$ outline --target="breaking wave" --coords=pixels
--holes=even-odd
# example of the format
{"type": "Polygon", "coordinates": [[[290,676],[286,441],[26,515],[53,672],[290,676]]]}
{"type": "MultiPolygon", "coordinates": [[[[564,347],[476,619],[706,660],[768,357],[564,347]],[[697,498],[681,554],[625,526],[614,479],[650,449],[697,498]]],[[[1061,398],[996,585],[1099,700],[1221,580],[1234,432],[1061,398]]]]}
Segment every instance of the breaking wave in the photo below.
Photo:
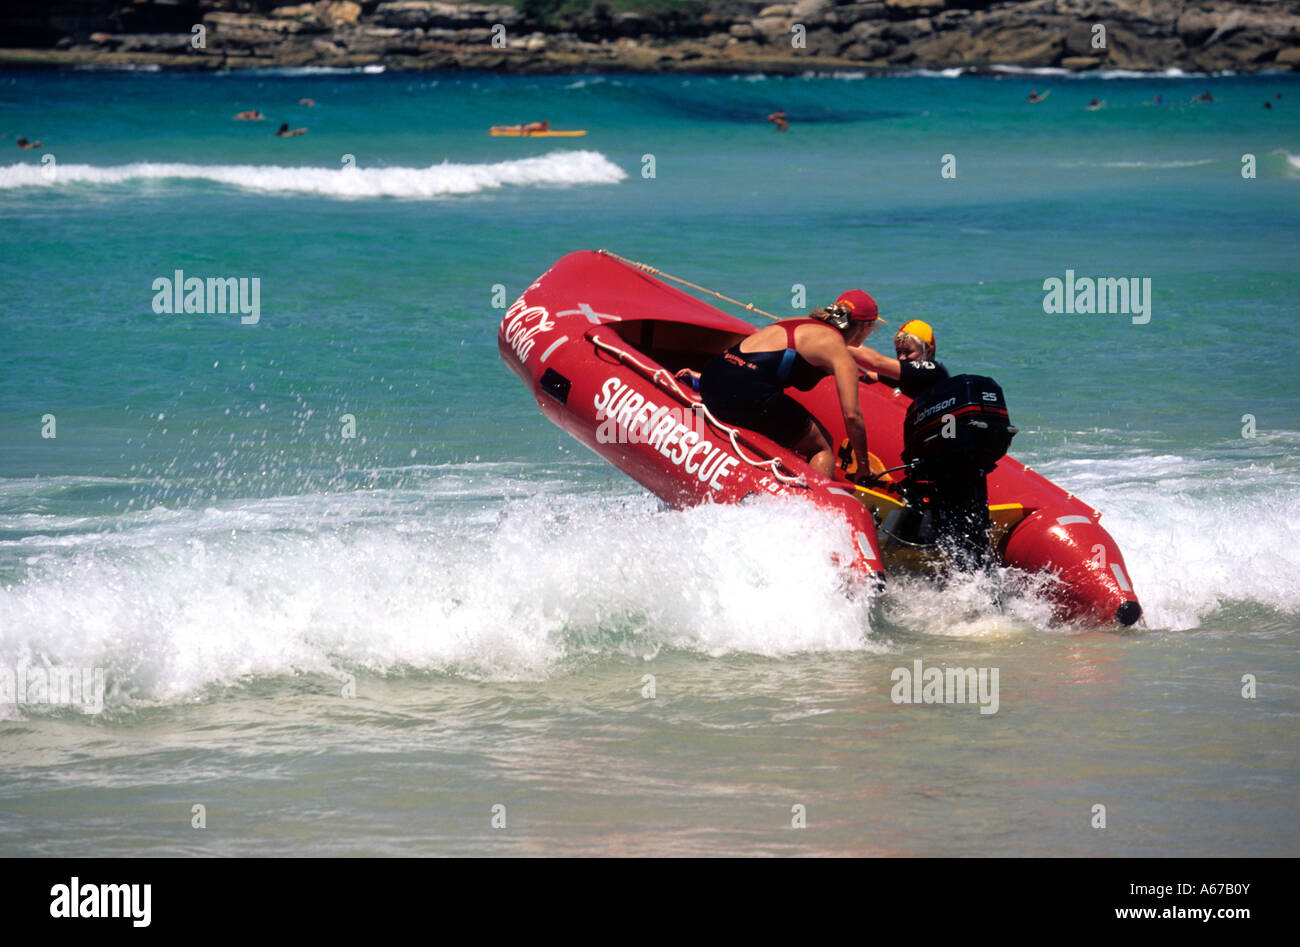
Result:
{"type": "Polygon", "coordinates": [[[113,186],[143,181],[208,181],[254,191],[285,194],[313,194],[342,198],[386,197],[424,199],[471,194],[508,186],[549,186],[617,183],[626,177],[625,172],[599,152],[576,151],[491,163],[444,163],[428,167],[348,168],[288,167],[269,165],[204,165],[177,163],[138,163],[107,167],[79,164],[46,165],[22,163],[0,169],[0,188],[43,187],[60,188],[72,185],[113,186]]]}
{"type": "Polygon", "coordinates": [[[867,637],[870,590],[848,586],[830,557],[849,554],[841,520],[797,502],[766,499],[743,507],[714,505],[670,513],[648,496],[594,497],[543,495],[508,502],[475,500],[455,469],[434,494],[390,491],[271,498],[191,510],[148,510],[95,520],[23,515],[4,524],[25,538],[0,542],[0,556],[22,559],[21,577],[0,589],[0,666],[104,668],[110,711],[190,700],[259,678],[307,675],[436,673],[486,680],[544,679],[585,660],[613,657],[651,658],[664,648],[715,656],[738,653],[777,657],[801,652],[887,650],[867,637]]]}

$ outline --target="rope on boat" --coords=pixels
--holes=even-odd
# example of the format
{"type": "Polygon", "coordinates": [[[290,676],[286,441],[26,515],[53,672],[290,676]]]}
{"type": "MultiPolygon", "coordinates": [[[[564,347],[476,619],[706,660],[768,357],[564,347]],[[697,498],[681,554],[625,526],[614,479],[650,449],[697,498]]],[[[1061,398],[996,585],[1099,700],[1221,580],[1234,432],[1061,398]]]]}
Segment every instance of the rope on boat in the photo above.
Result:
{"type": "Polygon", "coordinates": [[[775,321],[780,321],[782,317],[777,316],[757,308],[753,303],[743,303],[737,300],[689,281],[668,274],[663,271],[649,265],[623,257],[606,249],[598,249],[597,253],[641,270],[649,274],[675,281],[698,291],[708,294],[742,308],[748,311],[757,313],[775,321]]]}
{"type": "Polygon", "coordinates": [[[646,365],[627,352],[594,336],[586,336],[596,347],[612,353],[622,361],[632,364],[643,374],[649,376],[653,383],[674,395],[693,410],[701,410],[714,427],[727,434],[734,451],[741,460],[753,467],[770,470],[771,474],[782,483],[790,486],[807,487],[807,480],[801,475],[792,476],[779,471],[780,461],[775,457],[765,461],[748,457],[738,442],[738,430],[719,421],[701,400],[692,400],[684,391],[675,377],[667,369],[646,365]],[[661,380],[661,375],[672,384],[666,386],[661,380]]]}

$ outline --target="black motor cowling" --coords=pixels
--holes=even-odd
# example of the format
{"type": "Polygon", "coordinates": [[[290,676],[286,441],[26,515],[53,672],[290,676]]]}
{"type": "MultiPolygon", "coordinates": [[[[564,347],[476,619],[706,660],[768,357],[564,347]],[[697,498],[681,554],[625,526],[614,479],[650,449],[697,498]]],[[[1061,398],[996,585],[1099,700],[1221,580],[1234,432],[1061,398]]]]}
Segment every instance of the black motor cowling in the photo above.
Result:
{"type": "Polygon", "coordinates": [[[902,456],[904,461],[920,460],[935,467],[957,466],[990,471],[1006,453],[1017,430],[1010,422],[1002,388],[990,377],[963,374],[944,380],[916,398],[908,410],[904,424],[904,445],[902,456]]]}

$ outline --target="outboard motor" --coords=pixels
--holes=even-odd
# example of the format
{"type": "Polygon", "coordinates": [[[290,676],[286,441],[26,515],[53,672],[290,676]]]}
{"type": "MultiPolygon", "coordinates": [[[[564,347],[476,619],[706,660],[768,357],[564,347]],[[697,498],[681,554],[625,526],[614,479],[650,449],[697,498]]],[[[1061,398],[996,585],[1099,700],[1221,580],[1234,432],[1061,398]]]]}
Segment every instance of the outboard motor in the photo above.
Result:
{"type": "Polygon", "coordinates": [[[918,541],[934,538],[954,546],[961,566],[981,568],[988,560],[990,527],[986,476],[1006,453],[1017,430],[1011,425],[1002,389],[992,378],[973,375],[958,375],[940,382],[914,400],[905,417],[902,459],[913,466],[901,490],[918,513],[918,541]]]}

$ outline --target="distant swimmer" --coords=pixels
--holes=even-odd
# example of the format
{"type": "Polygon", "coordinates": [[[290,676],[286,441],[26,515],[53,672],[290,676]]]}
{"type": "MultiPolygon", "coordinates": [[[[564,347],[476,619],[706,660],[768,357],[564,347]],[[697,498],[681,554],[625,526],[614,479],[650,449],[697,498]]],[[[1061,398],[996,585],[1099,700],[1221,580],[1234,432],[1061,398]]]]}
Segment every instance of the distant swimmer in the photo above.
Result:
{"type": "Polygon", "coordinates": [[[43,147],[41,141],[30,141],[25,137],[20,137],[16,139],[16,145],[22,149],[35,149],[43,147]]]}
{"type": "Polygon", "coordinates": [[[275,133],[275,137],[290,137],[305,134],[308,129],[304,127],[296,129],[290,129],[287,122],[281,125],[275,133]]]}
{"type": "Polygon", "coordinates": [[[1027,101],[1031,103],[1038,103],[1046,100],[1050,94],[1050,90],[1040,95],[1037,90],[1031,90],[1031,93],[1027,97],[1027,101]]]}
{"type": "Polygon", "coordinates": [[[1090,111],[1094,111],[1102,109],[1106,107],[1105,101],[1094,97],[1091,101],[1085,108],[1090,111]]]}
{"type": "Polygon", "coordinates": [[[526,135],[535,133],[546,132],[550,130],[550,124],[549,120],[545,120],[524,124],[520,124],[509,126],[494,126],[490,129],[492,133],[503,134],[513,134],[526,135]]]}
{"type": "Polygon", "coordinates": [[[299,100],[299,104],[308,107],[314,107],[315,103],[313,99],[307,98],[302,98],[299,100]]]}
{"type": "Polygon", "coordinates": [[[1194,102],[1213,102],[1215,101],[1211,93],[1207,90],[1191,99],[1194,102]]]}
{"type": "Polygon", "coordinates": [[[238,113],[234,116],[234,120],[249,121],[262,121],[266,117],[258,110],[249,110],[238,113]]]}
{"type": "Polygon", "coordinates": [[[1266,100],[1263,104],[1263,108],[1268,110],[1272,110],[1272,103],[1266,100]]]}
{"type": "Polygon", "coordinates": [[[1163,97],[1159,94],[1154,95],[1154,100],[1153,104],[1158,105],[1164,104],[1163,97]]]}
{"type": "Polygon", "coordinates": [[[773,113],[767,116],[767,120],[775,125],[779,131],[787,131],[789,127],[789,123],[787,119],[786,113],[782,110],[773,113]]]}

